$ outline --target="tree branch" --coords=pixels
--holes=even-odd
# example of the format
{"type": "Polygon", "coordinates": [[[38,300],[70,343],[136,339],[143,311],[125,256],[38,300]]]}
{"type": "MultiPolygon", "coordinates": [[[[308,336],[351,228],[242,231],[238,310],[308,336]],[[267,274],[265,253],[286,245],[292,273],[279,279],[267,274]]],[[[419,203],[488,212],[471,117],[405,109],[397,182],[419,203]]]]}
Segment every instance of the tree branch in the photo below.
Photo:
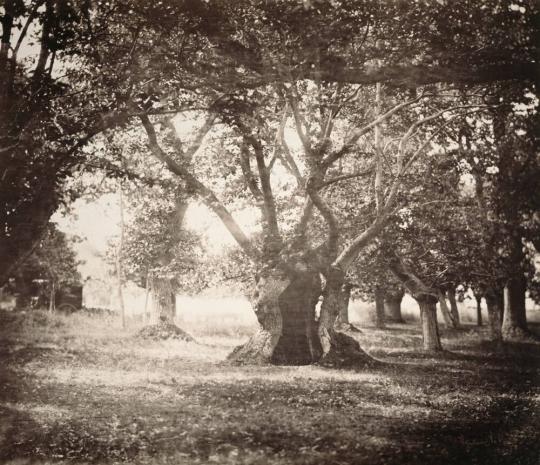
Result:
{"type": "Polygon", "coordinates": [[[170,171],[184,180],[188,186],[193,189],[202,200],[221,220],[225,226],[243,250],[250,258],[254,259],[258,256],[258,252],[253,246],[251,242],[234,219],[230,213],[221,203],[217,198],[213,191],[208,188],[186,169],[171,158],[159,145],[154,127],[147,116],[145,115],[139,117],[148,137],[149,145],[153,155],[164,163],[170,171]]]}
{"type": "Polygon", "coordinates": [[[420,96],[397,105],[368,124],[354,131],[344,143],[340,149],[329,154],[323,161],[323,166],[328,167],[330,166],[336,161],[352,149],[360,137],[368,133],[372,129],[405,107],[409,106],[419,101],[424,96],[420,96]]]}

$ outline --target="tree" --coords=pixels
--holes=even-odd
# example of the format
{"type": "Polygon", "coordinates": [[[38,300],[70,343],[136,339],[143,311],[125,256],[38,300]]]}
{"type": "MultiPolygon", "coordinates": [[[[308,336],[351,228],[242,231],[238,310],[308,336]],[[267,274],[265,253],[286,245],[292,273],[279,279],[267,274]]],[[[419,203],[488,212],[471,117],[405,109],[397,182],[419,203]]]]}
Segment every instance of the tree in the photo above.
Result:
{"type": "MultiPolygon", "coordinates": [[[[527,60],[535,54],[532,38],[517,32],[513,25],[531,29],[530,15],[516,17],[493,1],[474,9],[444,3],[420,9],[400,3],[363,2],[337,6],[332,2],[245,2],[194,2],[187,4],[132,5],[137,21],[115,21],[124,11],[114,11],[112,35],[130,53],[130,75],[119,91],[131,114],[137,115],[147,135],[151,152],[221,219],[248,257],[258,264],[259,270],[253,301],[262,329],[251,341],[232,355],[238,362],[312,363],[369,362],[356,343],[333,330],[347,272],[362,249],[386,227],[391,218],[405,173],[428,146],[433,133],[426,129],[430,123],[471,108],[467,105],[444,106],[431,82],[456,82],[466,84],[513,78],[534,79],[534,69],[527,60]],[[184,162],[181,153],[165,138],[155,110],[178,112],[178,102],[205,108],[211,113],[217,113],[232,147],[226,151],[240,171],[253,201],[261,213],[262,247],[258,247],[239,226],[210,181],[184,162]],[[328,192],[329,186],[360,177],[367,171],[375,174],[368,186],[376,186],[366,225],[347,241],[328,192]],[[398,87],[377,118],[369,105],[362,106],[356,96],[374,96],[371,86],[379,82],[398,87]],[[396,145],[389,144],[384,150],[372,150],[370,134],[385,123],[395,125],[389,132],[400,140],[396,145]],[[277,190],[271,173],[280,165],[294,177],[298,188],[291,197],[277,190]],[[339,172],[339,163],[349,157],[366,163],[362,172],[339,172]],[[290,150],[283,135],[290,126],[296,131],[302,148],[298,151],[290,150]],[[311,228],[324,224],[324,241],[312,241],[311,228]],[[315,321],[314,306],[322,291],[323,299],[320,319],[315,321]],[[288,221],[286,211],[300,219],[291,226],[288,221]],[[524,54],[517,57],[513,49],[517,41],[524,54]],[[396,117],[407,109],[409,122],[396,117]],[[391,169],[381,169],[390,158],[391,169]]],[[[108,50],[99,48],[102,61],[108,50]]]]}
{"type": "Polygon", "coordinates": [[[71,285],[80,285],[81,277],[77,268],[79,264],[73,245],[77,238],[71,238],[59,230],[54,223],[48,223],[45,234],[22,265],[12,277],[15,282],[15,292],[19,294],[17,301],[17,307],[25,307],[29,305],[32,294],[39,294],[41,289],[46,289],[48,293],[46,300],[52,312],[55,308],[55,295],[62,286],[71,285]],[[44,282],[45,286],[37,284],[44,282]]]}

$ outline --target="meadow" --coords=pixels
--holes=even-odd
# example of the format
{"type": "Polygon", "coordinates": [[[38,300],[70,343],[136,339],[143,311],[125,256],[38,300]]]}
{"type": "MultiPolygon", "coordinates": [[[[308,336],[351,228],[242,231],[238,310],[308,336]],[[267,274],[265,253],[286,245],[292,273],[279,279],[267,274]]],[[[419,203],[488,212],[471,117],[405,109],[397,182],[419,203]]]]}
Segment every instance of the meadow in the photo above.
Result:
{"type": "MultiPolygon", "coordinates": [[[[359,370],[336,370],[316,366],[286,367],[231,366],[225,359],[234,346],[246,340],[255,327],[255,321],[238,300],[206,300],[206,310],[183,312],[177,322],[197,339],[196,344],[176,340],[150,341],[136,337],[140,324],[133,321],[128,329],[122,331],[117,315],[93,315],[83,312],[70,315],[52,314],[39,310],[24,312],[0,311],[0,462],[8,464],[126,463],[135,464],[435,464],[481,464],[536,465],[540,456],[540,399],[539,380],[540,343],[532,342],[495,347],[486,341],[486,328],[473,325],[473,310],[462,307],[463,329],[457,330],[442,329],[445,353],[434,358],[421,351],[421,336],[414,307],[404,308],[407,324],[390,326],[385,330],[377,330],[369,324],[370,305],[354,302],[351,309],[352,320],[363,332],[354,334],[367,352],[384,363],[376,368],[359,370]]],[[[187,299],[179,302],[180,308],[197,303],[187,299]]],[[[533,322],[530,326],[538,332],[540,326],[533,322]]]]}

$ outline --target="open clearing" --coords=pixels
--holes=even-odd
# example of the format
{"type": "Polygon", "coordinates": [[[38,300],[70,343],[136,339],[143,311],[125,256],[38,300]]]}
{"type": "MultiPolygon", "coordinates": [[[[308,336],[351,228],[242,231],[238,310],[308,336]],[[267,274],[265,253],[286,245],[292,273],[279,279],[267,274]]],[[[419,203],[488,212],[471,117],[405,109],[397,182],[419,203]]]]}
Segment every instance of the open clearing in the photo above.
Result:
{"type": "Polygon", "coordinates": [[[537,465],[540,457],[540,400],[539,379],[540,343],[512,344],[500,351],[481,340],[475,326],[443,333],[443,343],[451,352],[435,359],[422,354],[418,324],[392,325],[384,331],[362,326],[363,333],[356,335],[365,349],[386,364],[380,368],[360,371],[328,369],[314,366],[296,367],[232,367],[224,361],[228,352],[245,337],[210,335],[193,331],[199,344],[174,341],[152,342],[137,339],[132,331],[121,332],[107,317],[47,315],[41,312],[18,314],[3,311],[0,315],[0,409],[0,461],[10,464],[41,463],[94,463],[189,464],[193,463],[250,464],[479,464],[537,465]]]}

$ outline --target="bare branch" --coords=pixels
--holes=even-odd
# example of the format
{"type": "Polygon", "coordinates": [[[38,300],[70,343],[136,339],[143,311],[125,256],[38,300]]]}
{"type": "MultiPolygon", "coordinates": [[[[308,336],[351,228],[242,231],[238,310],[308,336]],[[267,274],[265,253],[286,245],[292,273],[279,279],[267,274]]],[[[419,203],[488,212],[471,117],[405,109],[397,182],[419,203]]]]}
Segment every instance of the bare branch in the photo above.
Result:
{"type": "Polygon", "coordinates": [[[336,177],[328,180],[322,183],[320,186],[322,188],[336,183],[342,181],[359,177],[365,176],[373,173],[374,169],[374,166],[370,166],[364,170],[349,174],[336,177]]]}
{"type": "Polygon", "coordinates": [[[323,162],[324,166],[328,167],[352,149],[360,137],[368,133],[372,129],[382,123],[400,110],[417,102],[425,96],[422,95],[402,103],[395,106],[368,124],[353,131],[340,149],[333,152],[327,156],[323,162]]]}
{"type": "Polygon", "coordinates": [[[308,126],[299,109],[298,104],[298,98],[296,94],[292,92],[292,88],[287,88],[283,86],[285,89],[285,93],[292,110],[295,123],[296,130],[301,141],[303,147],[306,154],[310,157],[312,156],[312,151],[310,138],[307,130],[308,126]]]}

